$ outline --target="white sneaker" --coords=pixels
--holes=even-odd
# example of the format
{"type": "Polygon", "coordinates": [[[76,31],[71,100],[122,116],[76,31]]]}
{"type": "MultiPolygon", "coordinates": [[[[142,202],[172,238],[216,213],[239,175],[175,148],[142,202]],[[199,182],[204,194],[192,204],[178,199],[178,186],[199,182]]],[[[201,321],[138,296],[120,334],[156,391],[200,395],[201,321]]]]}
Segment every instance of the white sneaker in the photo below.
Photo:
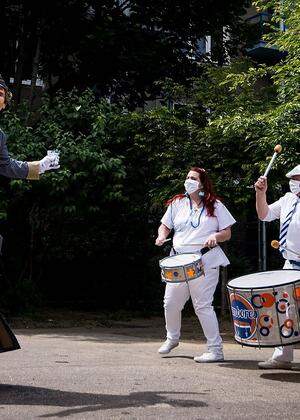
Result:
{"type": "Polygon", "coordinates": [[[288,361],[281,361],[271,358],[268,360],[263,362],[259,362],[258,365],[259,369],[280,369],[291,370],[292,368],[292,363],[288,361]]]}
{"type": "Polygon", "coordinates": [[[224,361],[224,356],[222,352],[216,353],[211,352],[208,352],[204,353],[200,356],[194,357],[194,361],[196,362],[203,363],[208,363],[219,362],[224,361]]]}
{"type": "Polygon", "coordinates": [[[158,353],[162,354],[166,354],[171,353],[169,352],[180,344],[178,343],[180,342],[168,339],[162,344],[163,345],[159,348],[158,353]]]}

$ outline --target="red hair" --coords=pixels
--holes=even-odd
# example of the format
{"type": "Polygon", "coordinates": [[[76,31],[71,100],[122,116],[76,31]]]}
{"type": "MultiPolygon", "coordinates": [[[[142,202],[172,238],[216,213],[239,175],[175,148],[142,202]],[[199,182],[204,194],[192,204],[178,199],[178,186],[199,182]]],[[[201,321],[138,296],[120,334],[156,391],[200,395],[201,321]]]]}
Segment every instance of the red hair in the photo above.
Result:
{"type": "MultiPolygon", "coordinates": [[[[201,184],[202,182],[204,195],[202,198],[203,204],[204,206],[207,210],[208,215],[212,217],[214,216],[215,204],[216,200],[220,198],[215,194],[213,189],[213,185],[206,172],[205,169],[197,167],[191,167],[190,170],[199,173],[200,180],[201,184]]],[[[166,202],[166,205],[170,205],[173,202],[178,199],[180,199],[179,200],[187,196],[184,194],[177,194],[174,196],[166,202]]]]}

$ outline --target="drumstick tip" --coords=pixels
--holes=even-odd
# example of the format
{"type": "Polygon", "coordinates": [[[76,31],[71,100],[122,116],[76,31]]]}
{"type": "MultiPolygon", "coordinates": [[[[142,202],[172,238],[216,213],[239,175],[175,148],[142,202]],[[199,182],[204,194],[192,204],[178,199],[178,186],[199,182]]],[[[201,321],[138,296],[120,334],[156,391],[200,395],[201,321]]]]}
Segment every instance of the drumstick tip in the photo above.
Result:
{"type": "Polygon", "coordinates": [[[279,247],[279,242],[276,240],[272,240],[271,242],[271,246],[276,249],[280,248],[279,247]]]}

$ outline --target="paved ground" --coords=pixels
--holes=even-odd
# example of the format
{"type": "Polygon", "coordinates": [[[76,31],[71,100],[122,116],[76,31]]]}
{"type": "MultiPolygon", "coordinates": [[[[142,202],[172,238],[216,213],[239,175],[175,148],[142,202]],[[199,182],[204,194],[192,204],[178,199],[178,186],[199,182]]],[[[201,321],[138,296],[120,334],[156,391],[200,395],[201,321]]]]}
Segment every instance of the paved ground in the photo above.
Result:
{"type": "Polygon", "coordinates": [[[0,414],[1,420],[11,419],[60,418],[85,419],[268,419],[300,419],[299,385],[300,379],[300,350],[296,350],[296,366],[294,371],[258,371],[257,361],[262,360],[271,354],[271,350],[259,350],[242,348],[224,334],[226,362],[218,364],[196,364],[192,357],[206,348],[187,334],[181,345],[168,356],[160,357],[156,352],[160,342],[158,338],[162,325],[158,327],[152,337],[149,319],[145,324],[118,325],[113,328],[79,328],[31,330],[16,330],[23,349],[1,355],[0,414]]]}

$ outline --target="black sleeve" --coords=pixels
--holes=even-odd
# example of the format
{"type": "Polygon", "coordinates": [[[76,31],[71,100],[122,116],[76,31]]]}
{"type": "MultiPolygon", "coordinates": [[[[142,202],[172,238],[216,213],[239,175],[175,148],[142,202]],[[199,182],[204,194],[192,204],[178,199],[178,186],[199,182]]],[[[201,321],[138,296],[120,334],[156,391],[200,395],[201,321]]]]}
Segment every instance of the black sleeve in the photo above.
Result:
{"type": "Polygon", "coordinates": [[[9,155],[6,143],[6,136],[2,130],[0,130],[0,175],[10,178],[19,179],[23,179],[27,178],[29,170],[28,163],[22,161],[18,161],[9,157],[9,155]]]}

